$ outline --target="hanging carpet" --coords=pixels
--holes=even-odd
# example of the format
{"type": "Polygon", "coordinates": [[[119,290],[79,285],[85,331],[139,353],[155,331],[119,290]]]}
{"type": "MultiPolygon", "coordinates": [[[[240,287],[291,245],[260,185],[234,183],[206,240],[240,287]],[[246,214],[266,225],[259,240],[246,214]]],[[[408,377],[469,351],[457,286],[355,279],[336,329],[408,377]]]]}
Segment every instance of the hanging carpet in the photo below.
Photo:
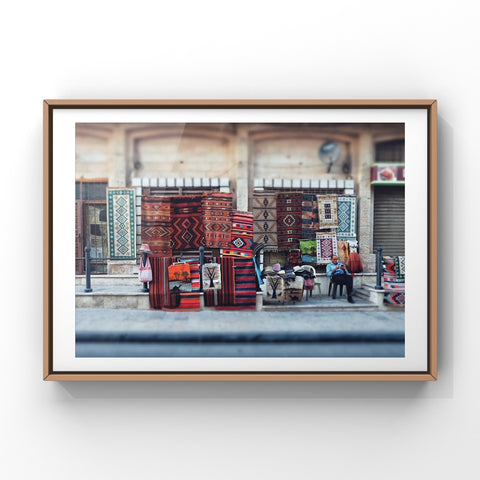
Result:
{"type": "Polygon", "coordinates": [[[150,305],[152,309],[175,308],[175,300],[169,288],[169,280],[168,267],[173,263],[173,259],[171,257],[149,256],[152,268],[152,282],[150,282],[149,293],[150,305]]]}
{"type": "Polygon", "coordinates": [[[154,254],[164,256],[172,256],[171,241],[170,203],[169,197],[157,197],[143,196],[141,203],[141,214],[142,218],[141,233],[141,242],[148,245],[154,254]]]}
{"type": "Polygon", "coordinates": [[[322,233],[318,232],[316,236],[317,236],[317,264],[327,264],[331,262],[331,255],[337,255],[337,238],[335,233],[322,233]]]}
{"type": "Polygon", "coordinates": [[[317,195],[318,206],[319,224],[320,229],[334,228],[338,228],[337,203],[337,195],[317,195]]]}
{"type": "Polygon", "coordinates": [[[221,269],[220,264],[216,263],[205,263],[202,267],[203,290],[211,290],[209,289],[220,290],[221,288],[221,269]]]}
{"type": "Polygon", "coordinates": [[[399,282],[404,282],[405,280],[405,256],[395,256],[395,267],[396,281],[399,282]]]}
{"type": "Polygon", "coordinates": [[[136,236],[135,213],[135,189],[127,188],[107,188],[108,235],[109,255],[111,259],[135,259],[136,255],[136,236]]]}
{"type": "Polygon", "coordinates": [[[236,309],[256,309],[256,274],[253,259],[235,258],[235,305],[236,309]]]}
{"type": "Polygon", "coordinates": [[[279,303],[284,302],[284,282],[283,278],[277,275],[268,275],[265,277],[266,293],[264,298],[266,303],[279,303]]]}
{"type": "Polygon", "coordinates": [[[202,207],[202,196],[195,196],[186,196],[170,197],[171,207],[171,220],[172,250],[195,250],[205,245],[205,238],[203,222],[202,207]]]}
{"type": "Polygon", "coordinates": [[[254,232],[253,241],[256,243],[262,243],[265,245],[264,249],[265,251],[278,249],[277,223],[277,208],[276,193],[271,193],[269,194],[261,194],[263,195],[254,194],[253,201],[253,210],[254,232]]]}
{"type": "MultiPolygon", "coordinates": [[[[220,264],[220,274],[222,279],[221,288],[220,290],[204,290],[205,305],[210,307],[217,306],[235,306],[235,278],[234,261],[237,260],[233,257],[223,257],[219,260],[220,264]]],[[[208,261],[216,262],[216,257],[208,261]]]]}
{"type": "Polygon", "coordinates": [[[205,236],[205,243],[206,247],[217,248],[229,248],[231,239],[231,229],[232,193],[210,192],[205,192],[202,197],[202,211],[205,236]]]}
{"type": "Polygon", "coordinates": [[[231,240],[229,248],[223,250],[223,256],[231,256],[245,258],[253,258],[253,213],[234,210],[232,212],[232,231],[231,240]]]}
{"type": "Polygon", "coordinates": [[[277,197],[277,220],[278,242],[279,251],[291,248],[299,248],[299,241],[301,237],[302,227],[302,193],[279,193],[277,197]]]}
{"type": "Polygon", "coordinates": [[[337,235],[343,239],[356,239],[357,206],[357,197],[353,195],[339,195],[337,198],[337,206],[338,226],[337,235]]]}
{"type": "Polygon", "coordinates": [[[301,239],[307,239],[314,240],[316,237],[316,233],[319,229],[318,203],[317,196],[313,194],[302,194],[302,224],[301,239]]]}

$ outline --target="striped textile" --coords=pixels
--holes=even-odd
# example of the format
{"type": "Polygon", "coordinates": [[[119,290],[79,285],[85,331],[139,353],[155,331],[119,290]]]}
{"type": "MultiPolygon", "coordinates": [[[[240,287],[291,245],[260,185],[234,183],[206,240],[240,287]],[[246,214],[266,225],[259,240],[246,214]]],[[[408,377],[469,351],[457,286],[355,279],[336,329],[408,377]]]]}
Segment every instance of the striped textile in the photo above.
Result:
{"type": "Polygon", "coordinates": [[[152,282],[150,282],[149,295],[151,309],[172,308],[174,305],[172,296],[169,289],[168,267],[173,263],[173,259],[171,257],[149,256],[152,268],[152,282]]]}
{"type": "Polygon", "coordinates": [[[218,304],[227,306],[228,305],[235,305],[235,265],[236,259],[232,257],[221,257],[221,264],[222,287],[218,294],[218,304]]]}
{"type": "Polygon", "coordinates": [[[319,224],[320,229],[334,228],[338,228],[337,201],[337,195],[317,195],[318,206],[319,224]]]}
{"type": "Polygon", "coordinates": [[[202,196],[196,195],[186,196],[170,197],[171,207],[171,224],[172,250],[195,250],[205,245],[205,238],[202,211],[202,196]]]}
{"type": "Polygon", "coordinates": [[[299,243],[302,231],[302,193],[279,193],[277,196],[277,226],[278,244],[279,250],[283,250],[293,248],[299,248],[299,243]]]}
{"type": "Polygon", "coordinates": [[[262,243],[265,245],[264,250],[278,250],[277,221],[277,210],[276,193],[269,193],[267,194],[254,194],[253,199],[253,210],[254,232],[253,241],[256,243],[262,243]]]}
{"type": "Polygon", "coordinates": [[[316,237],[316,233],[319,229],[318,202],[316,194],[302,194],[302,225],[301,238],[308,240],[314,240],[316,237]]]}
{"type": "Polygon", "coordinates": [[[202,210],[203,222],[205,233],[205,246],[213,248],[229,248],[231,239],[231,229],[232,193],[210,192],[204,192],[202,198],[202,210]]]}
{"type": "Polygon", "coordinates": [[[256,277],[253,259],[243,259],[237,258],[235,261],[235,306],[239,309],[256,309],[256,277]]]}
{"type": "Polygon", "coordinates": [[[141,231],[141,239],[143,244],[148,244],[154,254],[164,256],[172,256],[171,241],[170,203],[169,197],[159,197],[143,196],[141,202],[141,214],[142,218],[141,231]]]}
{"type": "Polygon", "coordinates": [[[200,296],[199,292],[193,292],[189,293],[180,293],[180,305],[174,311],[200,311],[200,296]]]}
{"type": "Polygon", "coordinates": [[[223,250],[223,256],[229,256],[249,258],[253,258],[253,213],[234,210],[232,212],[232,233],[230,247],[223,250]]]}
{"type": "Polygon", "coordinates": [[[192,291],[200,291],[200,267],[199,263],[190,263],[192,291]]]}

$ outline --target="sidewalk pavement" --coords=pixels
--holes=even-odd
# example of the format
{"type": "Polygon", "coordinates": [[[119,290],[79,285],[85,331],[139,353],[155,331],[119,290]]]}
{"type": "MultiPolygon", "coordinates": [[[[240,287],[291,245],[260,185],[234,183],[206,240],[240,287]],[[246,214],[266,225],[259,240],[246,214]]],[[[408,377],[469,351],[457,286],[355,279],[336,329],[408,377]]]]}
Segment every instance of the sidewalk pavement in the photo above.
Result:
{"type": "Polygon", "coordinates": [[[259,312],[251,310],[227,311],[206,310],[199,312],[171,312],[158,310],[109,309],[79,308],[76,312],[76,355],[80,356],[191,357],[213,357],[262,356],[269,357],[378,356],[404,356],[404,311],[328,311],[304,310],[300,312],[284,311],[265,311],[259,312]]]}

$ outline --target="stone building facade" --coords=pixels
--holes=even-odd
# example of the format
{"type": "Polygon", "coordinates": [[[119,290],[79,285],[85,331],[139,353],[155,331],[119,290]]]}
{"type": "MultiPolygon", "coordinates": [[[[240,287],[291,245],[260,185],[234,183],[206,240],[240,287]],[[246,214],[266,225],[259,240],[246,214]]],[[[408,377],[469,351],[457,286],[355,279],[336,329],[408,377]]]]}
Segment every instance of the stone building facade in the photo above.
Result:
{"type": "MultiPolygon", "coordinates": [[[[392,230],[398,238],[402,238],[402,215],[402,202],[404,174],[392,178],[377,176],[378,166],[389,166],[394,172],[404,164],[404,124],[213,124],[200,123],[196,124],[76,124],[76,200],[77,206],[76,256],[81,258],[87,241],[92,247],[93,257],[107,258],[106,205],[105,192],[107,187],[135,187],[136,197],[137,247],[141,244],[140,230],[141,222],[141,195],[197,192],[210,189],[233,193],[233,207],[239,210],[251,211],[254,192],[265,191],[306,191],[314,193],[341,193],[358,195],[357,239],[359,252],[366,272],[375,272],[375,249],[378,242],[388,242],[388,221],[395,222],[392,230]],[[335,145],[335,155],[330,156],[321,150],[326,144],[335,145]],[[388,208],[395,208],[394,214],[388,220],[388,208]],[[390,206],[390,199],[396,199],[390,206]]],[[[129,271],[134,262],[116,262],[112,260],[100,260],[94,264],[94,273],[123,273],[129,271]]],[[[401,255],[401,242],[385,253],[401,255]]],[[[77,273],[81,273],[82,261],[77,261],[77,273]]]]}

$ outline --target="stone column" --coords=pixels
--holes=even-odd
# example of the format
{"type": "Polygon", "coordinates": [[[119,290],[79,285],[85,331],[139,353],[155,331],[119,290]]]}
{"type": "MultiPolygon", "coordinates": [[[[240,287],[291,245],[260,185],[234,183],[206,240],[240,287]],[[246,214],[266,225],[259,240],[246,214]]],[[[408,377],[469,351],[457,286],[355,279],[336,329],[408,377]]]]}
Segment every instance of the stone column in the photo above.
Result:
{"type": "Polygon", "coordinates": [[[249,187],[250,183],[249,162],[249,149],[248,126],[244,125],[238,125],[238,128],[236,142],[236,187],[237,209],[243,211],[248,211],[249,187]]]}
{"type": "Polygon", "coordinates": [[[358,219],[359,223],[358,233],[359,237],[359,251],[364,267],[364,272],[373,272],[376,270],[375,259],[375,252],[372,251],[373,239],[373,216],[372,193],[370,179],[370,169],[375,160],[375,153],[373,137],[370,131],[359,135],[358,148],[358,170],[357,177],[359,209],[358,219]]]}
{"type": "Polygon", "coordinates": [[[114,125],[112,136],[109,147],[109,187],[127,187],[127,148],[125,134],[125,127],[122,125],[114,125]]]}
{"type": "MultiPolygon", "coordinates": [[[[125,127],[122,125],[113,125],[113,131],[109,146],[109,180],[108,187],[122,188],[127,187],[127,147],[125,135],[125,127]]],[[[138,271],[136,260],[107,260],[107,271],[109,275],[132,275],[138,271]]]]}

